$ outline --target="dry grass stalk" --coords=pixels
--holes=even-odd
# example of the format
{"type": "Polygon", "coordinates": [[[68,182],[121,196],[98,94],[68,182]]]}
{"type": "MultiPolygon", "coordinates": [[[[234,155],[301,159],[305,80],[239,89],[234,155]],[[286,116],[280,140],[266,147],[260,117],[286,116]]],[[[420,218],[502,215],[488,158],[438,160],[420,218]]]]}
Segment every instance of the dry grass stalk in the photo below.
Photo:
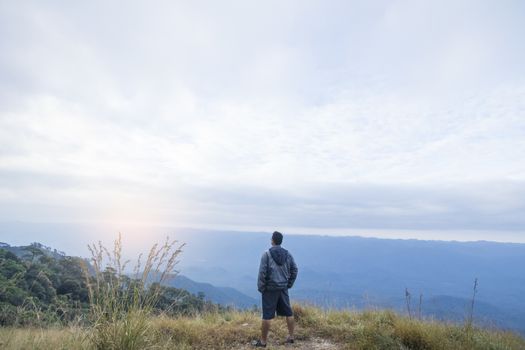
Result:
{"type": "Polygon", "coordinates": [[[90,262],[93,268],[92,273],[84,263],[84,273],[89,291],[91,320],[93,324],[92,343],[99,349],[142,349],[148,347],[148,331],[151,324],[147,321],[159,297],[160,287],[168,278],[178,273],[175,269],[184,244],[180,244],[175,240],[166,239],[163,245],[156,244],[151,248],[147,258],[143,265],[140,256],[133,270],[136,278],[140,275],[140,279],[129,277],[125,272],[130,261],[123,261],[122,254],[122,239],[120,233],[111,251],[105,247],[100,242],[88,246],[91,256],[90,262]]]}

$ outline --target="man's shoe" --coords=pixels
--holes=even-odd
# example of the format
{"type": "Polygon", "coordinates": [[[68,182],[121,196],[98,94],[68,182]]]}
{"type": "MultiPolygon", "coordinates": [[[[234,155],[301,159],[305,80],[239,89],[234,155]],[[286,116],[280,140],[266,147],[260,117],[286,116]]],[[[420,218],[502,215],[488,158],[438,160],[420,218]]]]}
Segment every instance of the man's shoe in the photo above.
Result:
{"type": "Polygon", "coordinates": [[[294,344],[294,339],[292,338],[288,338],[285,340],[285,344],[294,344]]]}
{"type": "Polygon", "coordinates": [[[266,343],[263,343],[259,340],[255,341],[251,344],[255,347],[264,347],[264,348],[266,347],[266,343]]]}

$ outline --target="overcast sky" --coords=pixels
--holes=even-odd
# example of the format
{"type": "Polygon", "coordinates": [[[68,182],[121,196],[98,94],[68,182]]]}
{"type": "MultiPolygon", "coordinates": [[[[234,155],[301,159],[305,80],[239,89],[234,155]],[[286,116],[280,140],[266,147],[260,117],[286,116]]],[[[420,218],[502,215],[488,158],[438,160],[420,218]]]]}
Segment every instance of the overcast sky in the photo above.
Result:
{"type": "Polygon", "coordinates": [[[235,1],[0,1],[0,221],[45,222],[135,223],[214,227],[313,228],[321,231],[355,229],[426,230],[492,230],[495,241],[501,231],[514,232],[516,240],[525,241],[525,1],[235,1]]]}

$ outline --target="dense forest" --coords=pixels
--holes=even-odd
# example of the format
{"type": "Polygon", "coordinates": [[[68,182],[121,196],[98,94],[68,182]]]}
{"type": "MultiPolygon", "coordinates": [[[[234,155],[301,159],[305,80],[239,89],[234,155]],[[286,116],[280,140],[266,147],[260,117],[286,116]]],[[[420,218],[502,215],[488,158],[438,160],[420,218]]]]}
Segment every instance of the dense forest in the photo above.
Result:
{"type": "MultiPolygon", "coordinates": [[[[48,248],[36,242],[28,246],[20,247],[11,247],[5,243],[0,246],[0,325],[40,325],[44,324],[77,322],[82,323],[87,320],[90,304],[89,300],[88,281],[93,284],[92,268],[87,261],[77,257],[66,256],[64,253],[48,248]]],[[[204,294],[194,295],[182,289],[170,287],[151,285],[161,290],[160,294],[155,303],[154,310],[159,313],[165,313],[171,315],[186,315],[220,307],[204,300],[204,294]]],[[[107,268],[104,272],[104,277],[109,281],[115,278],[115,272],[107,268]]],[[[133,283],[134,279],[129,278],[129,283],[133,283]]]]}

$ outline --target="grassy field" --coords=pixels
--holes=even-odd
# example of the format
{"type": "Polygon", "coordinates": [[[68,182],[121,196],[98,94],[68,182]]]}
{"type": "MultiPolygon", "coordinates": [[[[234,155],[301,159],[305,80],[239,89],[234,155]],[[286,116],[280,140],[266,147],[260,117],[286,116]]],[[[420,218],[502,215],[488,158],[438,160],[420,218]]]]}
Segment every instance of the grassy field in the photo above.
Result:
{"type": "MultiPolygon", "coordinates": [[[[494,330],[470,329],[461,326],[429,321],[411,320],[389,311],[372,311],[362,312],[340,311],[324,311],[311,307],[294,306],[297,321],[296,344],[292,346],[279,345],[286,338],[286,328],[284,320],[278,319],[273,323],[268,348],[273,349],[293,348],[298,349],[525,349],[525,339],[511,333],[494,330]]],[[[120,323],[104,330],[107,334],[106,341],[103,345],[97,342],[97,331],[89,328],[75,327],[49,328],[0,328],[0,349],[95,349],[99,348],[112,349],[250,349],[250,341],[259,337],[260,317],[252,312],[234,312],[208,313],[192,317],[169,318],[161,316],[144,318],[144,315],[131,316],[120,323]],[[140,329],[140,333],[133,334],[133,329],[140,329]],[[135,328],[137,322],[142,326],[135,328]]]]}

